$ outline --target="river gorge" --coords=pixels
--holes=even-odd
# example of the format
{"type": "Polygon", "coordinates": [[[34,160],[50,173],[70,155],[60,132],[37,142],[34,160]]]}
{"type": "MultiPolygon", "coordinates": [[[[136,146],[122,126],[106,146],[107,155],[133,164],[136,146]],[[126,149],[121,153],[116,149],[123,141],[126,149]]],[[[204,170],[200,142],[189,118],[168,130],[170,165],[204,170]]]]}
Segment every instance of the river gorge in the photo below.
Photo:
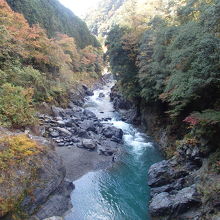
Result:
{"type": "Polygon", "coordinates": [[[102,122],[121,129],[122,129],[124,134],[123,139],[123,144],[121,144],[120,154],[112,165],[112,166],[104,170],[89,172],[74,182],[75,186],[76,187],[71,196],[73,207],[72,211],[65,218],[65,220],[135,220],[150,219],[147,209],[150,197],[150,190],[147,184],[147,174],[148,168],[153,164],[163,159],[152,140],[140,130],[132,125],[122,121],[119,114],[113,110],[113,105],[110,101],[110,96],[111,88],[114,84],[112,81],[102,88],[95,91],[93,96],[86,98],[85,108],[95,113],[99,119],[107,118],[108,120],[102,122]]]}

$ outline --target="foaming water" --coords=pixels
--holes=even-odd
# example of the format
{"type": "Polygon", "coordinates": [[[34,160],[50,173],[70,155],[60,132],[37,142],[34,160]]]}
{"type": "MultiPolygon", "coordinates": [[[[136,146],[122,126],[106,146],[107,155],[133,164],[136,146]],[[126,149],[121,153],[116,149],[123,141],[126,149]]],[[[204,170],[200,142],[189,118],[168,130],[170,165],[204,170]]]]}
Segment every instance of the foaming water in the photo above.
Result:
{"type": "Polygon", "coordinates": [[[148,137],[130,124],[121,121],[116,113],[115,113],[109,96],[111,87],[113,86],[113,82],[107,85],[101,90],[95,91],[94,95],[87,100],[86,108],[92,111],[100,118],[110,117],[107,123],[112,124],[116,127],[122,129],[124,133],[124,143],[122,147],[122,153],[115,164],[109,169],[95,172],[91,172],[74,182],[76,187],[71,196],[73,208],[69,214],[65,218],[65,220],[148,220],[150,219],[147,206],[150,198],[150,191],[147,182],[147,171],[152,164],[161,160],[162,158],[160,154],[148,137]],[[105,97],[99,99],[99,93],[103,93],[105,97]]]}

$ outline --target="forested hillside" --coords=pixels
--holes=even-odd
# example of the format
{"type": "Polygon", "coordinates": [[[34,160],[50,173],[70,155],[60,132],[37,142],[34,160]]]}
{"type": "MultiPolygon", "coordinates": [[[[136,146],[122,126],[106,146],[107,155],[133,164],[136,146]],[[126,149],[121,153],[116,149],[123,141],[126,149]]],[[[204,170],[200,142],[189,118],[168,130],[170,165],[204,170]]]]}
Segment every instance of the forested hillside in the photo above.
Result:
{"type": "Polygon", "coordinates": [[[100,46],[98,42],[94,36],[90,33],[85,23],[79,18],[73,14],[73,12],[61,5],[58,0],[7,0],[7,2],[11,7],[15,11],[23,14],[26,19],[30,25],[38,24],[47,31],[47,35],[51,38],[56,36],[57,32],[62,33],[74,38],[78,47],[82,48],[91,45],[96,47],[100,46]]]}
{"type": "Polygon", "coordinates": [[[85,17],[85,20],[88,25],[89,28],[92,32],[94,34],[97,36],[101,36],[101,37],[105,36],[110,29],[112,25],[117,19],[117,15],[120,10],[120,9],[127,0],[108,0],[104,1],[100,1],[100,2],[96,8],[89,11],[85,17]]]}
{"type": "MultiPolygon", "coordinates": [[[[33,125],[35,121],[34,106],[43,102],[65,106],[67,104],[70,90],[80,81],[90,80],[91,81],[99,77],[102,71],[102,53],[101,49],[89,45],[83,49],[79,49],[75,43],[75,39],[67,35],[58,32],[53,38],[48,38],[46,31],[38,25],[34,25],[30,26],[25,18],[20,14],[13,11],[4,0],[0,1],[0,92],[0,125],[11,127],[22,127],[28,125],[33,125]]],[[[52,14],[54,17],[58,14],[52,14]]]]}
{"type": "Polygon", "coordinates": [[[106,37],[108,33],[114,25],[126,26],[130,26],[131,17],[136,16],[132,21],[137,23],[141,21],[144,22],[156,14],[158,15],[164,12],[164,6],[167,5],[167,1],[155,0],[156,1],[148,0],[141,0],[137,1],[131,0],[109,0],[105,1],[101,1],[96,8],[88,12],[85,18],[86,23],[87,23],[90,30],[97,36],[101,39],[106,37]]]}
{"type": "Polygon", "coordinates": [[[216,125],[220,122],[219,113],[219,98],[220,92],[219,88],[220,52],[219,26],[220,16],[220,2],[216,0],[208,1],[192,0],[188,0],[186,4],[177,1],[175,5],[170,8],[161,4],[156,10],[163,12],[160,16],[148,16],[147,21],[140,18],[140,14],[136,12],[136,6],[129,9],[134,12],[130,19],[129,25],[117,25],[109,32],[106,44],[108,48],[108,53],[112,71],[116,75],[120,82],[121,87],[124,93],[128,98],[133,99],[140,96],[147,104],[160,103],[166,107],[166,114],[174,120],[184,120],[193,126],[209,126],[216,125]]]}

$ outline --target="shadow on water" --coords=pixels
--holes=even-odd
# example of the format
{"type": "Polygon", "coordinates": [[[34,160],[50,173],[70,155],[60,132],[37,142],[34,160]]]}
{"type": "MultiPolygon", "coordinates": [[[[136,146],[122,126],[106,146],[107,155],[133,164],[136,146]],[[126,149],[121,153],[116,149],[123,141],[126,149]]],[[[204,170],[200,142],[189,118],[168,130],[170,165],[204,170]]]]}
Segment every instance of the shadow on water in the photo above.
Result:
{"type": "Polygon", "coordinates": [[[149,220],[147,204],[149,203],[150,195],[150,190],[147,184],[147,171],[152,164],[161,160],[162,160],[162,156],[154,145],[147,136],[139,131],[131,125],[119,120],[118,116],[114,111],[112,104],[109,97],[110,89],[113,85],[113,82],[107,85],[101,90],[97,90],[94,95],[87,100],[86,108],[92,111],[100,118],[112,117],[112,119],[108,121],[109,124],[113,124],[124,131],[124,143],[122,147],[122,153],[115,164],[111,167],[105,170],[91,172],[74,182],[76,188],[73,192],[71,197],[73,205],[73,209],[71,211],[65,218],[65,220],[149,220]],[[99,95],[101,92],[106,95],[100,100],[99,95]]]}

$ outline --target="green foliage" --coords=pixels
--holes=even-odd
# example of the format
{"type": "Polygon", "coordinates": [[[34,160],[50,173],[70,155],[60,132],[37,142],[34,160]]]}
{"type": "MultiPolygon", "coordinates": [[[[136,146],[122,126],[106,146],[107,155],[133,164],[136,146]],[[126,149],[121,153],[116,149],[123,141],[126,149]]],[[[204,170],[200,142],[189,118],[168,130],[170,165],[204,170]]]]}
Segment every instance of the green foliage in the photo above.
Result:
{"type": "Polygon", "coordinates": [[[220,149],[219,149],[214,153],[213,153],[209,159],[209,166],[210,170],[219,174],[220,174],[220,149]]]}
{"type": "Polygon", "coordinates": [[[23,127],[23,126],[32,125],[35,123],[34,111],[32,105],[32,99],[33,91],[30,89],[24,89],[21,87],[12,86],[11,84],[7,83],[2,86],[1,85],[0,94],[0,124],[4,126],[23,127]]]}
{"type": "MultiPolygon", "coordinates": [[[[159,102],[163,101],[169,105],[167,111],[171,117],[186,116],[194,111],[203,111],[207,109],[219,109],[220,83],[220,25],[220,2],[217,0],[204,1],[198,0],[188,0],[181,7],[181,1],[176,1],[174,8],[177,13],[173,15],[171,11],[166,11],[159,17],[156,16],[147,23],[144,30],[143,25],[130,27],[131,28],[121,27],[113,28],[107,39],[110,63],[113,73],[118,73],[119,78],[122,82],[125,81],[124,88],[128,93],[137,92],[136,88],[139,87],[138,95],[145,99],[146,103],[159,102]],[[135,44],[126,45],[127,36],[133,37],[131,34],[142,30],[143,32],[137,40],[135,44]],[[135,83],[131,90],[128,85],[133,83],[135,83]],[[131,57],[131,49],[135,55],[131,57]],[[138,46],[138,52],[135,51],[138,46]]],[[[158,11],[163,11],[163,6],[161,5],[158,11]]],[[[136,17],[133,13],[132,17],[136,17]]]]}
{"type": "Polygon", "coordinates": [[[60,4],[58,0],[47,1],[43,0],[7,0],[8,4],[12,7],[12,9],[20,13],[22,13],[31,25],[36,24],[40,24],[43,28],[47,30],[48,37],[55,37],[57,32],[63,33],[75,38],[77,44],[81,49],[89,45],[92,45],[98,48],[100,45],[96,39],[89,31],[85,23],[81,19],[74,15],[71,11],[60,4]]]}
{"type": "Polygon", "coordinates": [[[211,109],[207,110],[206,110],[200,113],[200,112],[193,113],[192,116],[193,116],[198,119],[199,122],[204,123],[211,124],[215,124],[220,123],[220,111],[216,111],[211,109]]]}
{"type": "Polygon", "coordinates": [[[198,110],[202,110],[214,105],[218,98],[220,77],[219,72],[220,68],[219,64],[220,60],[220,39],[218,38],[216,30],[219,30],[219,16],[218,9],[220,5],[219,1],[212,1],[212,4],[194,0],[187,2],[186,6],[179,8],[177,17],[175,19],[178,25],[174,24],[158,25],[151,26],[150,30],[147,30],[144,36],[145,40],[142,41],[140,49],[140,82],[143,89],[141,94],[148,102],[152,99],[157,100],[161,99],[170,104],[170,109],[169,113],[173,116],[177,116],[185,110],[190,111],[194,109],[187,110],[192,103],[199,103],[209,96],[213,94],[213,100],[199,106],[192,106],[198,110]],[[151,45],[152,55],[149,59],[151,61],[145,63],[142,54],[149,45],[151,41],[155,44],[151,45]],[[207,20],[203,19],[208,13],[212,13],[212,21],[207,24],[207,20]],[[150,33],[152,40],[149,42],[150,33]],[[210,24],[212,28],[210,31],[210,24]]]}
{"type": "Polygon", "coordinates": [[[138,71],[134,60],[129,57],[129,51],[125,49],[124,41],[123,36],[129,32],[130,31],[126,28],[122,28],[118,26],[115,26],[110,32],[106,41],[106,46],[108,47],[108,51],[107,55],[108,55],[111,68],[112,72],[120,81],[121,86],[124,91],[126,96],[132,98],[130,97],[135,97],[138,93],[137,80],[138,82],[137,75],[138,71]]]}
{"type": "Polygon", "coordinates": [[[93,9],[90,11],[88,13],[85,18],[86,22],[87,23],[89,28],[92,32],[92,33],[101,38],[103,38],[111,28],[112,24],[116,24],[115,20],[116,21],[118,17],[118,13],[120,10],[120,9],[124,4],[127,0],[107,0],[103,1],[100,1],[97,7],[98,8],[93,9]]]}

